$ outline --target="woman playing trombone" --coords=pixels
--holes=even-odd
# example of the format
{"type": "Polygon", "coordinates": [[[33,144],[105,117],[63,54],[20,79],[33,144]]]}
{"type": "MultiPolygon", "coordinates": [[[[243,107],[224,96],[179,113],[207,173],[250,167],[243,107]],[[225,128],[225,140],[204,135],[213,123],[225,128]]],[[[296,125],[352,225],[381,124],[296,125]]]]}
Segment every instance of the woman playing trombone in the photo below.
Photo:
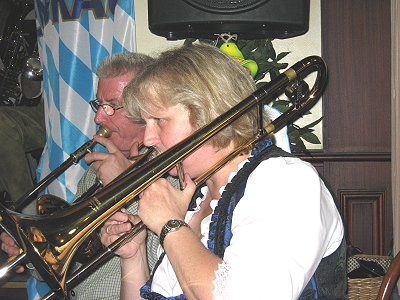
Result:
{"type": "MultiPolygon", "coordinates": [[[[342,221],[330,194],[314,168],[310,165],[272,145],[271,137],[264,138],[252,149],[243,151],[208,178],[203,186],[197,187],[193,180],[203,174],[237,147],[257,134],[257,112],[251,110],[183,160],[185,188],[180,191],[163,179],[157,180],[142,193],[137,216],[128,214],[124,211],[115,213],[102,227],[102,241],[106,246],[141,219],[150,230],[160,236],[159,261],[153,273],[149,274],[146,259],[145,234],[141,233],[116,252],[121,258],[122,283],[120,296],[124,299],[164,299],[169,296],[178,299],[344,299],[346,286],[345,247],[342,221]]],[[[165,52],[124,90],[124,107],[133,116],[140,116],[146,123],[144,142],[146,146],[155,146],[162,153],[220,115],[255,91],[254,81],[236,61],[210,45],[191,45],[165,52]]],[[[177,170],[173,169],[169,173],[176,175],[177,170]]],[[[265,125],[270,122],[265,115],[265,125]]]]}

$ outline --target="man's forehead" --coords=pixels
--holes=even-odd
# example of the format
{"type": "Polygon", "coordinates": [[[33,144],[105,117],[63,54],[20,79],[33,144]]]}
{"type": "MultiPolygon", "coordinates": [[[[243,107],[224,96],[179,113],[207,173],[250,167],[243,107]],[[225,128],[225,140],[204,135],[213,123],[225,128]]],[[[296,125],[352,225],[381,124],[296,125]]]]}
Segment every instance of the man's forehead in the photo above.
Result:
{"type": "Polygon", "coordinates": [[[98,99],[105,102],[120,102],[124,87],[129,83],[129,81],[123,80],[115,80],[115,77],[113,80],[109,80],[105,79],[101,81],[99,81],[98,89],[97,90],[97,94],[96,94],[98,99]]]}
{"type": "Polygon", "coordinates": [[[100,78],[98,82],[98,86],[103,87],[103,85],[107,86],[110,85],[117,86],[122,85],[126,86],[133,78],[133,76],[131,75],[121,75],[121,76],[106,78],[100,78]]]}

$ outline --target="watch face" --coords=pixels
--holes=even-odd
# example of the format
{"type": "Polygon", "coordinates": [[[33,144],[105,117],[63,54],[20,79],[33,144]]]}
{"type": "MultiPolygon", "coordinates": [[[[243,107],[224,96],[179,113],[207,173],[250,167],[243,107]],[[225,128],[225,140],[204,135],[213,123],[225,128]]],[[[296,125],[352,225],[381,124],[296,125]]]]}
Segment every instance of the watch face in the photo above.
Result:
{"type": "Polygon", "coordinates": [[[168,233],[173,232],[177,230],[182,227],[188,227],[190,226],[183,221],[181,220],[172,219],[167,222],[162,229],[160,235],[160,243],[163,247],[163,243],[164,239],[168,233]]]}
{"type": "Polygon", "coordinates": [[[181,225],[179,221],[180,220],[170,220],[168,223],[168,227],[172,228],[171,229],[179,227],[181,225]]]}

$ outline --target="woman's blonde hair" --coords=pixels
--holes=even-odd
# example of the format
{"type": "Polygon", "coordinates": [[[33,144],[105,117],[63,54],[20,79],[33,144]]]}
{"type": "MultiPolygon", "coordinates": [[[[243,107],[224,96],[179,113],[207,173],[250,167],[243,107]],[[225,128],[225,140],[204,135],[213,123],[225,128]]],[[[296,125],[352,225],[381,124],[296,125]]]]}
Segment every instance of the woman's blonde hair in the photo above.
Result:
{"type": "MultiPolygon", "coordinates": [[[[125,88],[122,98],[125,109],[133,118],[139,118],[141,111],[147,112],[156,110],[163,107],[169,107],[180,104],[188,109],[192,125],[197,129],[209,123],[217,117],[254,92],[256,88],[254,80],[238,62],[215,47],[207,44],[192,44],[163,52],[154,63],[148,66],[125,88]]],[[[212,145],[219,148],[224,148],[233,140],[235,147],[252,137],[257,131],[257,117],[256,108],[237,120],[230,126],[214,137],[211,141],[212,145]]]]}

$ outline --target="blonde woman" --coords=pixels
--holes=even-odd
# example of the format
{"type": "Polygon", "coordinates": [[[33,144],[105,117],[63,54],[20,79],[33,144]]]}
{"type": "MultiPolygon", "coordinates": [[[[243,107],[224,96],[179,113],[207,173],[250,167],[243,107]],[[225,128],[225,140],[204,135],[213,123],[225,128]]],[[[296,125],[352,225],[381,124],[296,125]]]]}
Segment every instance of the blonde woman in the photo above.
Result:
{"type": "MultiPolygon", "coordinates": [[[[159,235],[161,243],[158,250],[159,258],[158,264],[152,274],[148,272],[144,232],[116,252],[120,255],[122,276],[121,297],[127,299],[344,299],[346,286],[345,251],[342,222],[330,193],[312,166],[274,146],[270,138],[266,138],[251,151],[242,153],[210,177],[203,187],[197,188],[191,179],[202,174],[218,161],[257,132],[257,115],[254,111],[242,117],[183,160],[186,186],[182,192],[163,179],[159,179],[145,190],[140,200],[137,216],[119,211],[107,221],[102,229],[102,242],[107,245],[132,226],[127,221],[134,223],[141,219],[151,231],[159,235]]],[[[253,80],[236,61],[209,45],[192,45],[166,51],[125,89],[123,97],[126,110],[133,116],[139,116],[146,122],[144,144],[156,146],[162,153],[251,94],[256,89],[253,80]]],[[[176,175],[176,170],[170,170],[171,175],[176,175]]]]}

